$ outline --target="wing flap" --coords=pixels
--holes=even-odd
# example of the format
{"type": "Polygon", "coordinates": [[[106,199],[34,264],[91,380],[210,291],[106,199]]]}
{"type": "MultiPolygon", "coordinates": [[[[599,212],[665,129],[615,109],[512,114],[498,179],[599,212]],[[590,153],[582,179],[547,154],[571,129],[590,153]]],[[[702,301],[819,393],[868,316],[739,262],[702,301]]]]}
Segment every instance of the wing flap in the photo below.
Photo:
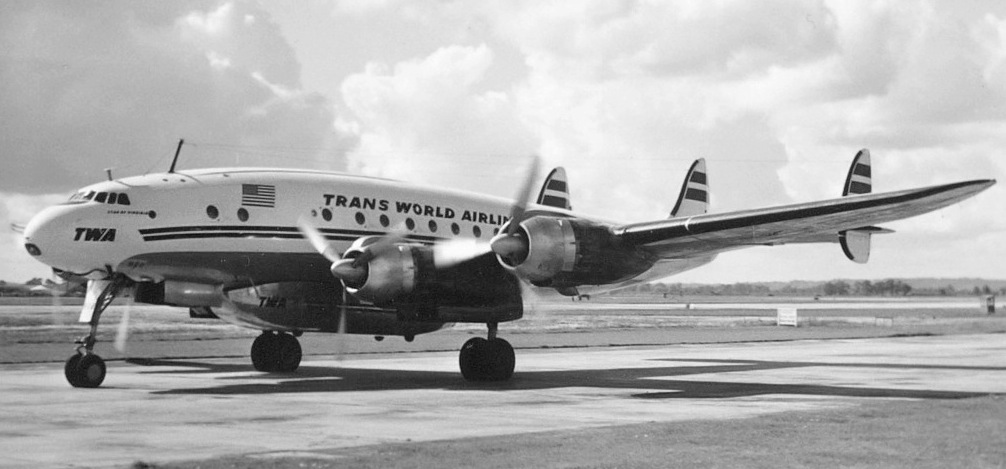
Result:
{"type": "Polygon", "coordinates": [[[976,180],[887,193],[854,195],[824,201],[729,213],[694,216],[686,219],[675,219],[625,225],[614,228],[613,232],[629,245],[645,247],[658,252],[665,258],[680,258],[746,246],[780,244],[804,241],[824,236],[836,236],[839,232],[916,216],[950,205],[972,196],[995,184],[995,180],[976,180]]]}

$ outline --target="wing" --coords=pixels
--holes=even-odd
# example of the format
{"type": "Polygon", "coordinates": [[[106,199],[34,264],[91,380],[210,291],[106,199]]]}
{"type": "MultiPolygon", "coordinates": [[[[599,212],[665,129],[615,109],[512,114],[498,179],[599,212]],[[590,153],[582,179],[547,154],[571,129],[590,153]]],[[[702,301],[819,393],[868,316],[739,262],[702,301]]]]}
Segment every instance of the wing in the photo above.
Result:
{"type": "Polygon", "coordinates": [[[749,246],[785,244],[785,243],[838,241],[840,232],[869,227],[873,225],[916,216],[953,204],[976,194],[995,184],[994,179],[969,181],[887,193],[854,195],[824,201],[720,214],[701,215],[692,217],[631,224],[615,227],[613,231],[624,243],[654,252],[662,258],[683,259],[749,246]]]}

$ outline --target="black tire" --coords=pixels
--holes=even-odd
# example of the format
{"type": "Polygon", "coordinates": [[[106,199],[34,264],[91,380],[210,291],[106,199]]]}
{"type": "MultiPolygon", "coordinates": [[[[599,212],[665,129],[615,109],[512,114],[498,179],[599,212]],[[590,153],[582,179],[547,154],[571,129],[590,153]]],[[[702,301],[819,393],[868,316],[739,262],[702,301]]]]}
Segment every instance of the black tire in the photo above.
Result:
{"type": "Polygon", "coordinates": [[[264,332],[254,340],[251,349],[251,358],[253,366],[257,371],[266,372],[276,371],[277,366],[279,359],[279,348],[277,335],[270,332],[264,332]]]}
{"type": "Polygon", "coordinates": [[[282,333],[277,336],[277,352],[276,357],[275,370],[279,372],[293,372],[298,368],[302,358],[302,349],[297,338],[289,334],[282,333]]]}
{"type": "Polygon", "coordinates": [[[488,342],[485,338],[476,337],[468,340],[462,347],[459,354],[459,367],[464,378],[468,381],[483,381],[487,379],[487,374],[485,371],[485,359],[488,342]]]}
{"type": "Polygon", "coordinates": [[[503,339],[497,338],[488,342],[487,361],[491,362],[489,375],[487,379],[490,381],[504,381],[508,380],[512,377],[515,366],[515,353],[510,343],[503,339]]]}
{"type": "Polygon", "coordinates": [[[75,353],[66,360],[64,370],[65,376],[69,384],[74,387],[81,387],[80,382],[78,368],[78,364],[82,356],[80,353],[75,353]]]}
{"type": "Polygon", "coordinates": [[[75,387],[90,388],[96,388],[100,386],[105,378],[107,369],[103,360],[100,356],[93,354],[87,354],[80,357],[76,364],[75,371],[76,382],[71,382],[75,387]]]}

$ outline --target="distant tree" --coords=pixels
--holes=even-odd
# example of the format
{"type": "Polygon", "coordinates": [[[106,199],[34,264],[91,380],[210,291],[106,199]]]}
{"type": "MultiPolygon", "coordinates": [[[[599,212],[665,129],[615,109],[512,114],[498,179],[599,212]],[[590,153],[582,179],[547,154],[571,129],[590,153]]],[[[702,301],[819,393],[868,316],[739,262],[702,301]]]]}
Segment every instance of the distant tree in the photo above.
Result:
{"type": "Polygon", "coordinates": [[[984,285],[982,289],[982,294],[986,295],[990,295],[992,294],[992,290],[989,285],[984,285]]]}
{"type": "Polygon", "coordinates": [[[981,289],[977,286],[975,286],[974,288],[973,286],[972,294],[976,296],[978,296],[982,294],[982,293],[981,289]]]}
{"type": "Polygon", "coordinates": [[[854,288],[854,292],[858,295],[865,296],[869,296],[874,294],[874,288],[872,283],[868,280],[865,280],[856,282],[854,288]]]}
{"type": "Polygon", "coordinates": [[[848,295],[850,291],[850,286],[847,282],[843,281],[829,281],[824,284],[823,287],[824,294],[828,296],[841,296],[848,295]]]}
{"type": "Polygon", "coordinates": [[[33,278],[29,280],[24,284],[30,286],[43,285],[44,280],[40,278],[33,278]]]}

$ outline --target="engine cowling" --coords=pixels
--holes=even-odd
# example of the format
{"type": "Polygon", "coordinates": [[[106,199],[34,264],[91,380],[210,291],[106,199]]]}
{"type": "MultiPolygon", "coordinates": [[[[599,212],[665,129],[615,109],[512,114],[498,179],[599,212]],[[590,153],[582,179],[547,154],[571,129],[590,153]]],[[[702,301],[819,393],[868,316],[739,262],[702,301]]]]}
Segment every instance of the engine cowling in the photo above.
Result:
{"type": "Polygon", "coordinates": [[[436,268],[434,261],[434,251],[431,246],[401,243],[381,247],[378,253],[366,253],[372,246],[362,241],[358,251],[351,248],[346,253],[346,259],[363,256],[367,260],[365,274],[357,283],[346,281],[346,291],[358,299],[379,306],[397,309],[401,319],[425,321],[468,322],[499,322],[520,318],[523,313],[519,281],[499,267],[492,252],[450,267],[436,268]]]}
{"type": "Polygon", "coordinates": [[[578,219],[544,216],[534,216],[521,222],[515,236],[521,239],[520,243],[526,243],[526,251],[514,256],[497,256],[500,263],[506,268],[529,280],[533,285],[560,288],[567,288],[582,285],[600,285],[616,283],[636,276],[646,271],[656,262],[656,257],[644,251],[622,246],[617,237],[605,226],[578,219]]]}

